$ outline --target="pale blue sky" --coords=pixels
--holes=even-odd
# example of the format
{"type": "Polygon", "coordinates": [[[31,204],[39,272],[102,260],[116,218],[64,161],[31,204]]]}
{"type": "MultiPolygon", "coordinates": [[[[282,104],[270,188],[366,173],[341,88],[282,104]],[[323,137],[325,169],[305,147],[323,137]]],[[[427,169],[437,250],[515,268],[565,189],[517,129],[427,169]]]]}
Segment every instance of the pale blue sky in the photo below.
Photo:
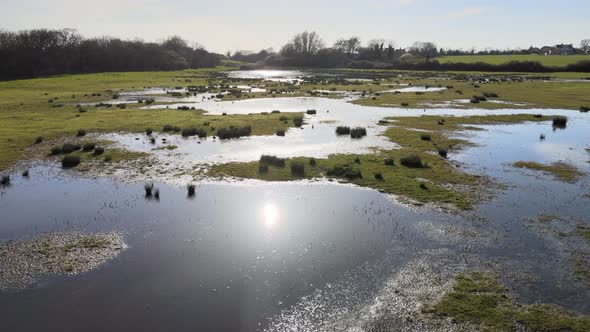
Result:
{"type": "Polygon", "coordinates": [[[198,42],[211,50],[221,52],[228,50],[245,49],[256,50],[269,47],[277,49],[295,33],[305,30],[316,30],[329,45],[340,37],[359,36],[363,42],[376,38],[391,40],[398,46],[408,46],[415,40],[434,41],[438,46],[468,49],[474,47],[481,49],[487,47],[514,48],[535,45],[552,45],[560,42],[579,44],[581,39],[590,38],[590,0],[522,0],[364,0],[351,1],[345,0],[299,0],[295,1],[279,0],[206,0],[93,0],[0,0],[0,29],[13,30],[36,28],[74,28],[86,36],[111,36],[156,41],[175,33],[192,42],[198,42]]]}

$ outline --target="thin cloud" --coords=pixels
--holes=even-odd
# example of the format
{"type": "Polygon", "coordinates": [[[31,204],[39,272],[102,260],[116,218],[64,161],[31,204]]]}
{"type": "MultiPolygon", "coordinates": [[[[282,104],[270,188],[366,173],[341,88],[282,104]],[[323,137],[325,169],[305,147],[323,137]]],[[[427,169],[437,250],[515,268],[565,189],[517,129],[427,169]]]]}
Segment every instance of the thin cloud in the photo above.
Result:
{"type": "Polygon", "coordinates": [[[487,11],[487,7],[467,7],[460,10],[453,12],[452,12],[448,15],[451,17],[463,17],[474,16],[479,15],[487,11]]]}

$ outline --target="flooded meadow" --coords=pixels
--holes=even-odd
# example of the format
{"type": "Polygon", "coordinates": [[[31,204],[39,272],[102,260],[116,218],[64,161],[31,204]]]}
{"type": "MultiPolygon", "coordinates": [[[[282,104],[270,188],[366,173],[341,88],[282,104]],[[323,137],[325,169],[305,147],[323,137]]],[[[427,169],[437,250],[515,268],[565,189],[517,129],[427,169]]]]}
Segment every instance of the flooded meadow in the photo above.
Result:
{"type": "MultiPolygon", "coordinates": [[[[122,91],[101,101],[113,105],[129,105],[120,112],[202,112],[204,117],[284,115],[279,121],[290,126],[281,133],[224,138],[212,124],[203,125],[206,135],[185,135],[180,130],[166,131],[154,127],[149,133],[122,130],[90,132],[82,139],[108,143],[105,148],[146,155],[137,159],[112,163],[91,162],[88,167],[63,168],[59,158],[46,153],[61,140],[43,142],[29,148],[33,157],[20,161],[6,173],[10,180],[0,187],[0,308],[4,330],[168,330],[172,331],[217,330],[270,331],[443,331],[479,329],[476,325],[435,314],[433,308],[452,288],[456,276],[479,270],[494,276],[520,305],[551,304],[580,316],[590,314],[590,115],[573,110],[520,105],[520,101],[493,99],[500,107],[462,107],[462,99],[419,105],[370,106],[357,103],[380,94],[434,95],[449,89],[444,81],[440,87],[414,84],[401,75],[386,77],[369,73],[317,73],[309,71],[230,71],[221,76],[231,88],[153,87],[122,91]],[[273,156],[293,167],[293,160],[310,159],[301,178],[272,166],[269,180],[258,167],[262,156],[273,156]],[[385,171],[371,174],[360,167],[384,168],[382,155],[391,153],[419,155],[424,162],[416,169],[397,157],[385,171]],[[403,126],[399,119],[437,121],[440,129],[457,119],[453,130],[443,131],[403,126]],[[338,166],[362,169],[363,182],[347,175],[331,175],[338,166]],[[437,198],[448,191],[468,198],[469,208],[437,198]],[[407,195],[380,184],[401,174],[406,177],[390,187],[412,186],[407,195]],[[337,134],[341,127],[366,129],[363,137],[337,134]],[[507,117],[498,123],[470,122],[469,117],[507,117]],[[340,88],[321,87],[322,76],[338,82],[340,88]],[[233,165],[223,176],[208,170],[233,165]],[[420,175],[420,167],[436,172],[447,166],[441,173],[420,175]],[[371,82],[381,82],[373,92],[364,91],[371,82]],[[294,88],[309,85],[317,88],[304,93],[294,88]],[[21,263],[29,261],[42,267],[28,269],[21,263]],[[301,114],[302,122],[293,126],[294,114],[301,114]],[[417,137],[415,142],[404,140],[408,133],[417,137]],[[346,166],[339,158],[357,159],[346,166]]],[[[87,102],[81,105],[97,113],[106,107],[87,102]]]]}

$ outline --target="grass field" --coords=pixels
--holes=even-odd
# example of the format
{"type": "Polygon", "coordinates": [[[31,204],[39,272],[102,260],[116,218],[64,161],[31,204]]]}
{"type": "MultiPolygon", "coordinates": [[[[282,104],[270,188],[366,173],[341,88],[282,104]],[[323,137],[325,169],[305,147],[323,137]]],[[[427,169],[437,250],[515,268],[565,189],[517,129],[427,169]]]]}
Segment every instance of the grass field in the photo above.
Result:
{"type": "Polygon", "coordinates": [[[210,79],[209,72],[229,69],[223,66],[213,69],[155,72],[104,73],[98,74],[68,75],[46,78],[0,82],[0,171],[8,168],[21,158],[25,149],[34,144],[36,137],[42,136],[44,141],[68,137],[74,137],[79,128],[91,132],[144,132],[148,127],[158,132],[165,125],[183,127],[208,127],[208,132],[214,132],[212,128],[252,126],[252,135],[271,135],[294,124],[290,121],[286,123],[278,120],[282,116],[293,117],[300,114],[283,113],[279,114],[234,115],[222,116],[206,115],[200,110],[185,111],[173,110],[138,110],[139,104],[130,105],[128,109],[84,107],[88,112],[80,113],[75,105],[79,103],[92,103],[111,99],[114,93],[121,90],[131,91],[141,90],[145,87],[169,87],[193,85],[206,85],[210,79]]]}
{"type": "Polygon", "coordinates": [[[446,56],[435,58],[441,63],[469,63],[482,62],[497,65],[507,63],[513,61],[535,61],[547,66],[561,67],[570,64],[585,60],[590,60],[590,55],[571,55],[567,56],[555,55],[550,55],[546,56],[542,55],[470,55],[466,56],[446,56]]]}

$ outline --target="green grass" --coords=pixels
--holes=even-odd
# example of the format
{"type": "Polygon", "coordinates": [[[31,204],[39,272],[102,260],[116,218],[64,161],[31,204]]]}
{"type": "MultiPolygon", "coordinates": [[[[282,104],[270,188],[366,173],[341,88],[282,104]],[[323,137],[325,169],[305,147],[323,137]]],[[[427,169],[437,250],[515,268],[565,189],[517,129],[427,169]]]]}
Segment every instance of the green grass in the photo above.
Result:
{"type": "Polygon", "coordinates": [[[575,182],[585,173],[583,173],[573,166],[562,162],[557,162],[549,165],[543,164],[536,162],[518,161],[513,164],[513,166],[519,168],[523,168],[536,171],[540,171],[549,174],[553,175],[557,179],[566,182],[575,182]]]}
{"type": "MultiPolygon", "coordinates": [[[[210,72],[224,70],[228,68],[220,67],[215,69],[210,69],[164,72],[143,72],[72,75],[26,80],[0,82],[0,170],[8,168],[21,158],[25,149],[34,144],[36,137],[43,136],[45,142],[63,137],[74,137],[79,129],[85,129],[88,133],[117,131],[143,133],[147,127],[159,130],[166,124],[182,127],[201,126],[207,121],[209,128],[252,126],[252,135],[272,135],[278,130],[285,130],[294,125],[290,121],[286,124],[279,120],[279,116],[286,116],[291,119],[303,113],[291,113],[219,116],[215,115],[204,115],[203,111],[151,110],[139,110],[140,104],[134,104],[123,110],[115,108],[99,109],[92,107],[86,107],[87,113],[78,113],[75,103],[96,102],[110,99],[113,93],[121,89],[128,91],[140,90],[147,86],[158,86],[163,87],[207,84],[210,72]],[[63,103],[64,107],[51,107],[56,103],[63,103]],[[93,92],[102,95],[92,97],[93,92]],[[57,97],[53,103],[46,102],[57,97]]],[[[120,154],[113,154],[113,160],[120,154]]]]}
{"type": "Polygon", "coordinates": [[[325,176],[336,167],[347,168],[360,171],[362,178],[346,179],[346,175],[333,178],[397,195],[421,203],[444,203],[463,209],[470,209],[477,198],[468,190],[453,189],[454,185],[471,187],[475,188],[479,182],[479,177],[462,172],[455,168],[444,158],[438,156],[438,148],[445,148],[451,151],[473,144],[466,140],[452,139],[448,136],[465,129],[466,125],[508,123],[517,123],[527,121],[550,121],[550,117],[536,118],[531,115],[520,114],[513,115],[458,117],[444,117],[444,125],[439,125],[440,116],[405,117],[387,119],[393,126],[384,133],[390,140],[399,144],[402,149],[379,151],[375,154],[357,155],[331,155],[325,159],[316,159],[316,166],[309,166],[309,158],[301,157],[287,160],[287,167],[269,167],[268,172],[259,172],[259,162],[241,163],[231,163],[215,165],[210,169],[210,175],[221,177],[226,175],[236,177],[258,179],[270,181],[288,181],[300,179],[291,175],[289,165],[294,162],[301,162],[306,165],[305,178],[315,178],[325,176]],[[413,155],[418,155],[427,166],[423,168],[408,168],[400,164],[400,159],[413,155]],[[432,136],[430,141],[421,140],[421,136],[425,131],[432,136]],[[386,165],[385,159],[394,159],[394,166],[386,165]],[[422,182],[426,182],[426,189],[420,186],[422,182]],[[382,175],[375,178],[375,174],[382,175]]]}
{"type": "Polygon", "coordinates": [[[469,274],[458,275],[455,279],[455,283],[452,290],[441,299],[431,310],[434,315],[440,317],[450,317],[457,321],[473,324],[485,331],[512,331],[516,329],[517,323],[535,331],[590,331],[590,316],[577,316],[555,305],[537,304],[525,306],[517,303],[511,298],[505,288],[493,277],[484,273],[474,272],[469,274]]]}
{"type": "Polygon", "coordinates": [[[467,55],[465,56],[446,56],[435,58],[441,63],[469,63],[482,62],[492,64],[494,65],[503,64],[514,61],[532,61],[540,63],[547,66],[560,67],[577,62],[586,60],[586,61],[590,60],[590,55],[571,55],[567,56],[555,55],[547,55],[549,56],[541,55],[467,55]]]}
{"type": "Polygon", "coordinates": [[[445,86],[453,86],[453,88],[437,92],[427,92],[423,94],[405,93],[384,93],[374,98],[364,98],[353,102],[356,104],[370,106],[381,106],[388,107],[395,106],[400,107],[402,103],[409,103],[408,108],[430,108],[424,103],[439,103],[462,99],[470,99],[475,95],[481,95],[485,93],[496,93],[499,97],[490,99],[518,103],[526,103],[526,105],[510,105],[494,103],[488,101],[475,104],[468,103],[461,106],[465,108],[481,108],[485,109],[518,108],[524,109],[531,108],[552,108],[569,109],[578,111],[581,105],[590,104],[590,94],[587,93],[589,83],[583,82],[546,82],[535,80],[520,82],[503,82],[480,84],[478,89],[473,83],[460,80],[441,80],[417,78],[403,79],[414,85],[445,86]],[[457,94],[457,89],[463,94],[457,94]]]}

